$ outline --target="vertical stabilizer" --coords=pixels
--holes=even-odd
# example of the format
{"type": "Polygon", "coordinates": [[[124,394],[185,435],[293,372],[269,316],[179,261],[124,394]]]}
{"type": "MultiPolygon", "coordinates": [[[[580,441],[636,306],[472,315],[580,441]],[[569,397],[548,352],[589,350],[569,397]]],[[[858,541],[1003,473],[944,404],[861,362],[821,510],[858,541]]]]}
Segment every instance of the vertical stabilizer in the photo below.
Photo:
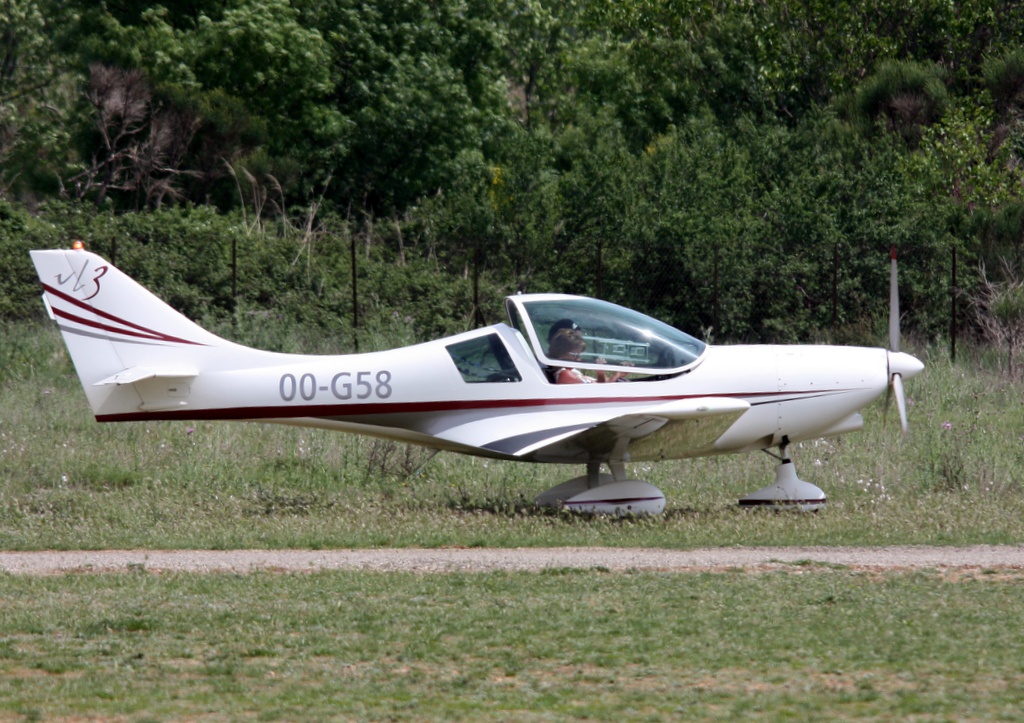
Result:
{"type": "Polygon", "coordinates": [[[71,250],[33,250],[31,256],[44,290],[44,298],[50,315],[57,323],[94,412],[99,415],[101,409],[126,408],[137,409],[146,402],[132,383],[142,379],[186,380],[195,377],[214,349],[245,349],[208,332],[175,310],[101,257],[81,249],[71,250]]]}

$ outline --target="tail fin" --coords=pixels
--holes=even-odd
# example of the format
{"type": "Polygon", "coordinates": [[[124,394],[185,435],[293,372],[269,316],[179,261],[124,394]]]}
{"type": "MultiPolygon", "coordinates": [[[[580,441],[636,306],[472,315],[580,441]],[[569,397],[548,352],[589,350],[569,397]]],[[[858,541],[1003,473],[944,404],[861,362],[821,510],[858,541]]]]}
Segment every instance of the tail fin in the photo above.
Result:
{"type": "Polygon", "coordinates": [[[186,405],[190,381],[226,348],[254,352],[208,332],[179,313],[101,257],[83,250],[35,250],[30,252],[44,290],[44,299],[51,317],[57,322],[93,411],[97,415],[125,410],[168,409],[186,405]]]}

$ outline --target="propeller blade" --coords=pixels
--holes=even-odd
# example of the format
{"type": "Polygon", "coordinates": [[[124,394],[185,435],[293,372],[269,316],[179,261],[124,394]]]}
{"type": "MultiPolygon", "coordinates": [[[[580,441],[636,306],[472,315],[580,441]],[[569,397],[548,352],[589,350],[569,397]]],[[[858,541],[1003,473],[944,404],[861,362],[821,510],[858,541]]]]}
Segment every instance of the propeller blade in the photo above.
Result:
{"type": "Polygon", "coordinates": [[[907,407],[903,383],[903,377],[911,378],[923,370],[924,366],[920,361],[911,355],[900,352],[900,317],[897,272],[897,258],[896,245],[891,245],[889,344],[888,367],[890,382],[886,390],[885,411],[887,414],[892,397],[895,399],[900,419],[901,429],[904,435],[908,432],[907,407]]]}
{"type": "Polygon", "coordinates": [[[890,297],[889,338],[889,347],[890,351],[898,352],[900,343],[900,317],[897,272],[897,255],[895,245],[891,245],[890,297]]]}
{"type": "Polygon", "coordinates": [[[900,418],[901,429],[904,435],[908,432],[908,426],[906,402],[902,380],[902,376],[897,373],[892,376],[891,388],[893,390],[900,418]]]}

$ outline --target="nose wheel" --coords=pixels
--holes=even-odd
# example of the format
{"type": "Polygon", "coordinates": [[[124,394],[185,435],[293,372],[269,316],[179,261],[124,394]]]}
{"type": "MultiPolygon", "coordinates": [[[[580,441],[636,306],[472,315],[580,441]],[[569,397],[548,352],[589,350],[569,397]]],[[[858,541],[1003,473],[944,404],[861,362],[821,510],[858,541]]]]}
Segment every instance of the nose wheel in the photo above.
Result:
{"type": "Polygon", "coordinates": [[[781,462],[776,468],[775,482],[740,499],[739,505],[745,507],[764,507],[802,511],[816,511],[824,507],[827,501],[825,493],[818,487],[797,477],[795,466],[785,453],[786,444],[780,446],[781,462]]]}

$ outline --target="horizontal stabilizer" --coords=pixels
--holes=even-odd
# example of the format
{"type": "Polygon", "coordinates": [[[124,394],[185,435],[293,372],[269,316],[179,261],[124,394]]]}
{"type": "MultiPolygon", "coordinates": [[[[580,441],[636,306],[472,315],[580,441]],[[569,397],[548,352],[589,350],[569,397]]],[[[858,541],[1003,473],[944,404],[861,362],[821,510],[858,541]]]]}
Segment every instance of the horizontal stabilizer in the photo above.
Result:
{"type": "Polygon", "coordinates": [[[197,377],[197,370],[180,370],[152,369],[140,367],[131,367],[95,383],[94,386],[117,385],[128,385],[150,379],[191,379],[197,377]]]}
{"type": "Polygon", "coordinates": [[[192,381],[199,375],[195,369],[173,368],[153,368],[136,366],[128,368],[94,383],[92,387],[99,387],[105,390],[106,398],[111,408],[154,412],[180,409],[188,406],[192,381]]]}

